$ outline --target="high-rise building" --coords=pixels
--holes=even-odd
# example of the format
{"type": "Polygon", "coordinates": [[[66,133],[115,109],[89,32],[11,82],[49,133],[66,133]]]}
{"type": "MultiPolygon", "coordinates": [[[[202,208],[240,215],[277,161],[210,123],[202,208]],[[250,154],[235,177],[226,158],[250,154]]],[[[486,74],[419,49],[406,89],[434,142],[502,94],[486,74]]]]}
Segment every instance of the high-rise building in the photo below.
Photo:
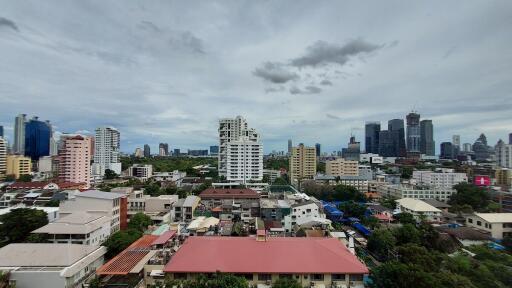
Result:
{"type": "Polygon", "coordinates": [[[181,155],[180,149],[174,149],[173,156],[178,157],[181,155]]]}
{"type": "MultiPolygon", "coordinates": [[[[218,166],[219,176],[224,176],[227,180],[228,174],[228,145],[230,142],[243,140],[245,142],[251,142],[260,143],[260,139],[258,134],[255,129],[249,128],[247,123],[245,119],[240,116],[235,117],[237,118],[224,118],[219,120],[219,143],[218,166]]],[[[231,173],[232,175],[241,173],[231,173]]],[[[234,169],[237,167],[232,167],[230,168],[234,169]]]]}
{"type": "Polygon", "coordinates": [[[210,151],[210,155],[213,156],[217,156],[219,152],[219,146],[217,145],[212,145],[212,147],[211,145],[209,149],[210,151]]]}
{"type": "Polygon", "coordinates": [[[6,140],[2,137],[0,137],[0,180],[3,180],[5,177],[7,169],[7,144],[6,140]]]}
{"type": "Polygon", "coordinates": [[[495,171],[496,186],[503,186],[509,189],[512,187],[512,169],[506,168],[498,168],[495,171]]]}
{"type": "Polygon", "coordinates": [[[316,152],[316,156],[318,159],[321,155],[321,145],[320,143],[316,143],[315,146],[316,152]]]}
{"type": "Polygon", "coordinates": [[[147,144],[145,144],[144,147],[144,157],[147,158],[151,157],[150,146],[147,144]]]}
{"type": "Polygon", "coordinates": [[[461,146],[460,139],[460,135],[453,135],[452,138],[452,143],[457,149],[457,146],[460,151],[461,146]]]}
{"type": "Polygon", "coordinates": [[[434,156],[435,154],[435,143],[433,133],[434,135],[432,120],[422,120],[420,123],[420,153],[429,156],[434,156]]]}
{"type": "Polygon", "coordinates": [[[440,154],[440,158],[443,159],[454,159],[455,157],[454,152],[454,148],[452,143],[450,142],[442,142],[440,146],[440,150],[441,150],[440,154]]]}
{"type": "Polygon", "coordinates": [[[94,144],[95,150],[94,155],[93,174],[103,176],[106,169],[113,170],[117,174],[121,174],[121,163],[119,158],[120,148],[120,134],[118,130],[112,127],[98,127],[95,132],[95,140],[94,144]]]}
{"type": "Polygon", "coordinates": [[[380,156],[387,157],[396,157],[397,153],[399,152],[394,149],[398,148],[395,145],[395,137],[397,136],[398,132],[399,131],[381,130],[379,133],[379,146],[378,153],[380,156]]]}
{"type": "Polygon", "coordinates": [[[34,117],[25,124],[25,156],[31,157],[32,161],[37,161],[41,156],[50,156],[50,141],[52,130],[50,123],[47,121],[42,121],[38,120],[38,117],[34,117]]]}
{"type": "Polygon", "coordinates": [[[292,139],[288,139],[288,155],[290,155],[292,150],[293,145],[292,143],[292,139]]]}
{"type": "Polygon", "coordinates": [[[410,112],[406,117],[407,126],[406,130],[407,136],[406,134],[407,140],[407,152],[408,156],[417,156],[421,153],[420,146],[420,141],[421,137],[420,130],[420,114],[414,112],[410,112]]]}
{"type": "Polygon", "coordinates": [[[245,184],[250,181],[261,181],[263,178],[263,147],[262,142],[250,140],[248,136],[242,136],[237,140],[226,143],[227,165],[227,174],[226,179],[229,181],[238,182],[245,184]]]}
{"type": "Polygon", "coordinates": [[[343,148],[342,151],[342,158],[346,159],[347,160],[359,161],[360,157],[360,142],[355,141],[355,136],[351,136],[348,144],[348,148],[343,148]]]}
{"type": "Polygon", "coordinates": [[[379,135],[381,128],[381,127],[379,122],[367,122],[365,125],[365,152],[368,153],[373,153],[378,154],[379,146],[379,135]]]}
{"type": "Polygon", "coordinates": [[[15,119],[14,138],[14,142],[13,151],[15,154],[24,155],[25,149],[25,132],[26,114],[19,114],[15,119]]]}
{"type": "Polygon", "coordinates": [[[495,146],[495,150],[496,162],[497,166],[505,168],[512,168],[512,144],[506,144],[501,138],[495,146]]]}
{"type": "Polygon", "coordinates": [[[86,188],[88,188],[90,184],[90,140],[83,136],[65,136],[61,138],[63,142],[62,148],[59,152],[59,180],[63,182],[81,183],[85,183],[86,188]]]}
{"type": "Polygon", "coordinates": [[[512,144],[512,133],[510,133],[509,136],[509,143],[507,144],[512,144]]]}
{"type": "Polygon", "coordinates": [[[342,158],[338,158],[334,160],[330,160],[326,161],[326,175],[333,176],[359,176],[359,168],[358,161],[356,161],[346,160],[342,158]]]}
{"type": "Polygon", "coordinates": [[[463,148],[462,151],[468,153],[472,151],[472,147],[471,143],[464,143],[462,147],[463,148]]]}
{"type": "Polygon", "coordinates": [[[8,175],[12,175],[17,179],[22,175],[29,175],[31,172],[32,163],[30,158],[20,155],[8,155],[7,158],[7,170],[6,174],[8,175]]]}
{"type": "Polygon", "coordinates": [[[392,133],[393,141],[395,147],[394,150],[396,154],[393,156],[398,157],[405,157],[407,152],[406,147],[405,137],[404,120],[402,119],[393,119],[388,121],[388,130],[393,132],[392,133]]]}
{"type": "Polygon", "coordinates": [[[160,143],[159,146],[159,156],[168,156],[169,154],[169,147],[168,143],[160,143]]]}
{"type": "Polygon", "coordinates": [[[142,158],[143,156],[143,152],[141,148],[138,147],[135,149],[134,156],[138,158],[142,158]]]}
{"type": "Polygon", "coordinates": [[[4,135],[4,129],[2,125],[0,125],[0,137],[2,137],[3,139],[4,135]]]}
{"type": "Polygon", "coordinates": [[[317,164],[316,159],[316,149],[313,147],[306,147],[302,143],[296,147],[292,147],[292,152],[290,158],[289,168],[289,172],[290,180],[295,184],[300,184],[304,180],[311,179],[315,176],[317,164]]]}
{"type": "Polygon", "coordinates": [[[490,159],[491,157],[491,149],[488,145],[486,136],[482,133],[473,144],[472,149],[474,153],[474,160],[479,161],[486,161],[490,159]]]}

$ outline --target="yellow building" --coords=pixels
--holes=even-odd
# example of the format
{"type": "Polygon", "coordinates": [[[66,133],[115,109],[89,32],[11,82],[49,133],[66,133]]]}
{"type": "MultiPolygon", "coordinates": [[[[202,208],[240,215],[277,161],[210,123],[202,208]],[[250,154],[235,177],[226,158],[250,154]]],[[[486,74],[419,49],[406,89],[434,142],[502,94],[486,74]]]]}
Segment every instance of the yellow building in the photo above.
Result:
{"type": "Polygon", "coordinates": [[[307,147],[302,144],[301,143],[298,147],[293,147],[291,152],[290,159],[290,164],[289,175],[290,179],[294,184],[299,183],[307,179],[313,179],[316,173],[317,162],[316,161],[316,151],[315,147],[307,147]]]}
{"type": "Polygon", "coordinates": [[[17,180],[21,175],[26,175],[31,173],[31,167],[32,163],[31,162],[31,158],[18,155],[9,155],[7,158],[7,170],[6,174],[9,175],[14,175],[17,180]]]}
{"type": "Polygon", "coordinates": [[[512,185],[512,169],[502,168],[498,168],[495,173],[496,185],[501,186],[511,187],[512,185]]]}
{"type": "Polygon", "coordinates": [[[359,176],[358,163],[358,161],[346,160],[342,158],[338,158],[338,159],[326,161],[326,175],[333,176],[359,176]]]}

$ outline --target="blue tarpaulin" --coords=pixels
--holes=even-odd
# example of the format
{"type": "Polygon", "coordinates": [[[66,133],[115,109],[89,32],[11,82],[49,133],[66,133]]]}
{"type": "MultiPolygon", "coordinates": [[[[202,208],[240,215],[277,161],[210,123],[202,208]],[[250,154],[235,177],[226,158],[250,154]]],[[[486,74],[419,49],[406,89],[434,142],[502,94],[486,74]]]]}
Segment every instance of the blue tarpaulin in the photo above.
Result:
{"type": "Polygon", "coordinates": [[[351,225],[365,236],[369,236],[371,233],[371,231],[365,227],[365,226],[360,223],[356,222],[351,225]]]}

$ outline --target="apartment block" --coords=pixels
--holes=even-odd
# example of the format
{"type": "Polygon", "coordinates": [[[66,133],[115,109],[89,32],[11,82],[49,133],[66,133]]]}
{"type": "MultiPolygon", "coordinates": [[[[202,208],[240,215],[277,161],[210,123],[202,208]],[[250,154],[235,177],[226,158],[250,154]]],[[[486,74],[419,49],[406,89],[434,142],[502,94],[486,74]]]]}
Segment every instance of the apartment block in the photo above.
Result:
{"type": "Polygon", "coordinates": [[[412,179],[416,180],[416,184],[423,185],[434,187],[448,188],[452,188],[453,186],[463,182],[467,182],[468,178],[466,173],[445,172],[443,171],[436,172],[429,170],[427,171],[413,171],[412,179]]]}
{"type": "Polygon", "coordinates": [[[335,176],[359,176],[359,174],[358,161],[356,161],[346,160],[342,158],[338,158],[334,160],[330,160],[326,161],[326,175],[335,176]]]}
{"type": "Polygon", "coordinates": [[[238,215],[243,220],[251,219],[251,218],[259,216],[260,202],[260,194],[252,189],[230,189],[210,188],[203,191],[199,196],[201,199],[201,203],[208,209],[219,208],[223,210],[220,213],[222,218],[222,214],[231,219],[234,215],[238,215]]]}
{"type": "Polygon", "coordinates": [[[74,136],[70,137],[62,137],[62,147],[59,151],[59,179],[63,182],[84,183],[86,189],[88,189],[91,181],[90,176],[90,139],[82,136],[74,136]]]}
{"type": "Polygon", "coordinates": [[[0,137],[0,180],[2,180],[5,178],[7,170],[7,141],[2,137],[0,137]]]}
{"type": "Polygon", "coordinates": [[[263,147],[262,143],[253,141],[247,136],[243,136],[236,141],[232,141],[226,144],[226,158],[227,162],[226,171],[226,180],[243,183],[254,181],[261,181],[263,178],[263,147]]]}
{"type": "Polygon", "coordinates": [[[449,200],[452,194],[456,193],[455,189],[450,188],[434,187],[423,187],[405,184],[389,184],[385,185],[377,185],[377,193],[382,197],[393,197],[399,199],[403,198],[424,199],[435,199],[439,201],[445,202],[449,200]]]}
{"type": "Polygon", "coordinates": [[[153,176],[153,165],[135,164],[128,168],[128,176],[136,178],[142,181],[146,181],[153,176]]]}
{"type": "Polygon", "coordinates": [[[191,195],[184,198],[180,199],[172,206],[171,215],[172,221],[177,222],[188,222],[192,221],[194,217],[194,213],[196,209],[200,204],[201,198],[196,196],[191,195]]]}
{"type": "Polygon", "coordinates": [[[492,238],[501,240],[505,237],[512,237],[512,213],[476,213],[466,217],[466,226],[472,227],[490,234],[492,238]]]}
{"type": "Polygon", "coordinates": [[[27,175],[31,173],[32,171],[32,162],[30,158],[28,157],[23,156],[19,155],[8,155],[7,158],[7,164],[6,175],[13,175],[17,179],[22,175],[27,175]]]}
{"type": "Polygon", "coordinates": [[[296,147],[292,147],[292,150],[289,162],[290,167],[289,172],[290,180],[294,183],[299,183],[304,180],[311,179],[315,176],[317,163],[316,160],[316,151],[315,147],[307,147],[301,144],[296,147]]]}

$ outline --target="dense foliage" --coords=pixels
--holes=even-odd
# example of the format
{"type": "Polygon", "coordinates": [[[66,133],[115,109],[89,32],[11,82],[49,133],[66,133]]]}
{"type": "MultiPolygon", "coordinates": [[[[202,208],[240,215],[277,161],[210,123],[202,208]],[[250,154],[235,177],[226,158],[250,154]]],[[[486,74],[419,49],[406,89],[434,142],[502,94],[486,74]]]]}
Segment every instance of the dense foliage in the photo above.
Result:
{"type": "Polygon", "coordinates": [[[31,232],[49,223],[48,222],[47,213],[41,210],[26,208],[12,209],[9,213],[0,215],[0,236],[0,246],[12,243],[24,242],[29,236],[31,232]]]}
{"type": "Polygon", "coordinates": [[[449,204],[452,205],[452,210],[457,212],[457,210],[465,208],[467,211],[469,206],[473,211],[485,211],[488,206],[490,202],[490,195],[484,189],[473,184],[467,183],[460,183],[454,186],[454,188],[457,192],[450,197],[449,204]]]}
{"type": "Polygon", "coordinates": [[[131,229],[137,230],[141,232],[144,232],[147,228],[148,226],[152,224],[152,222],[151,218],[143,213],[139,212],[132,216],[128,224],[128,228],[131,229]]]}
{"type": "Polygon", "coordinates": [[[366,200],[364,194],[360,192],[354,187],[340,184],[335,186],[329,185],[321,185],[317,184],[313,181],[305,181],[302,186],[305,193],[318,199],[328,201],[346,201],[365,202],[366,200]]]}
{"type": "Polygon", "coordinates": [[[289,159],[287,158],[269,158],[264,160],[264,169],[268,169],[275,170],[285,169],[288,170],[289,168],[289,159]]]}
{"type": "MultiPolygon", "coordinates": [[[[148,158],[126,157],[122,157],[121,160],[123,170],[134,164],[149,164],[153,165],[153,172],[170,172],[176,170],[187,172],[187,176],[200,176],[197,172],[193,167],[201,165],[210,165],[217,168],[217,161],[218,161],[216,157],[152,157],[148,158]]],[[[217,178],[217,174],[216,170],[211,170],[213,171],[203,176],[208,177],[217,178]]]]}
{"type": "Polygon", "coordinates": [[[302,285],[296,280],[292,278],[279,278],[279,279],[275,281],[272,285],[272,288],[302,288],[302,285]]]}
{"type": "Polygon", "coordinates": [[[142,233],[138,230],[132,229],[127,230],[119,231],[111,235],[103,244],[107,249],[106,258],[111,258],[121,252],[138,239],[142,237],[142,233]]]}

